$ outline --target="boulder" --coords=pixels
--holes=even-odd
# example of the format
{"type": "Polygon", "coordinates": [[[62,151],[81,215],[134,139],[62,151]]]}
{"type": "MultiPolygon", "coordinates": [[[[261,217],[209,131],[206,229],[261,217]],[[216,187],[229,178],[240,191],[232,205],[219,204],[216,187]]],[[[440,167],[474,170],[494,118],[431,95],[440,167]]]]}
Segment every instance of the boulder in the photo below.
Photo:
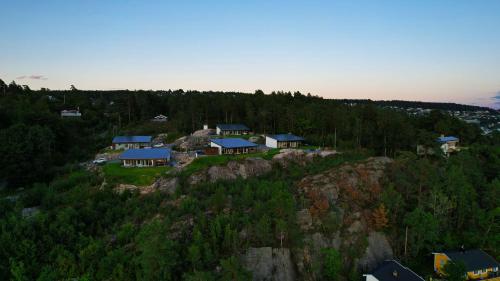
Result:
{"type": "Polygon", "coordinates": [[[152,185],[152,188],[161,192],[167,193],[170,194],[174,194],[178,188],[179,186],[179,180],[176,176],[172,178],[160,178],[155,181],[152,185]]]}

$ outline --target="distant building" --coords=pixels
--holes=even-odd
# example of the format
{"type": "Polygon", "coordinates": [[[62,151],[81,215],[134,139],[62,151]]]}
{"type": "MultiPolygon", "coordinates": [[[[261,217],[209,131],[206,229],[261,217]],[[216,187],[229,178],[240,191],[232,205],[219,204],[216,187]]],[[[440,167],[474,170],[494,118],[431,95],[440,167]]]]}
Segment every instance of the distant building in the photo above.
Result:
{"type": "Polygon", "coordinates": [[[75,110],[62,110],[61,113],[61,117],[65,118],[68,117],[81,117],[82,115],[78,108],[75,110]]]}
{"type": "Polygon", "coordinates": [[[248,134],[251,130],[246,126],[242,124],[217,124],[216,127],[216,134],[219,135],[239,135],[248,134]]]}
{"type": "Polygon", "coordinates": [[[449,154],[459,150],[458,144],[459,142],[459,138],[452,136],[446,136],[442,135],[436,140],[441,144],[441,148],[443,152],[447,155],[449,155],[449,154]]]}
{"type": "Polygon", "coordinates": [[[496,281],[499,276],[500,278],[499,269],[500,264],[495,259],[485,252],[479,249],[472,250],[449,251],[433,253],[434,255],[434,271],[442,276],[444,274],[443,269],[447,262],[451,261],[456,262],[464,262],[467,272],[467,279],[470,280],[480,279],[485,280],[495,278],[496,281]]]}
{"type": "Polygon", "coordinates": [[[152,122],[166,122],[168,121],[168,117],[164,115],[160,114],[161,115],[158,115],[151,119],[152,122]]]}
{"type": "Polygon", "coordinates": [[[295,135],[288,133],[290,134],[284,134],[270,135],[266,136],[266,146],[272,148],[297,148],[301,145],[304,140],[304,138],[295,135]]]}
{"type": "Polygon", "coordinates": [[[364,274],[366,281],[426,281],[422,277],[418,275],[410,269],[404,266],[395,260],[386,260],[377,268],[369,274],[364,274]]]}
{"type": "Polygon", "coordinates": [[[220,139],[210,139],[210,146],[213,147],[218,148],[218,155],[227,154],[244,154],[249,153],[255,151],[257,144],[251,142],[240,138],[224,138],[220,139]]]}
{"type": "Polygon", "coordinates": [[[123,152],[119,157],[124,167],[144,167],[163,166],[167,165],[170,160],[171,156],[171,150],[164,148],[153,148],[149,149],[130,149],[123,152]]]}
{"type": "Polygon", "coordinates": [[[115,136],[112,142],[112,146],[114,150],[123,149],[137,149],[141,148],[150,147],[152,138],[151,136],[115,136]]]}

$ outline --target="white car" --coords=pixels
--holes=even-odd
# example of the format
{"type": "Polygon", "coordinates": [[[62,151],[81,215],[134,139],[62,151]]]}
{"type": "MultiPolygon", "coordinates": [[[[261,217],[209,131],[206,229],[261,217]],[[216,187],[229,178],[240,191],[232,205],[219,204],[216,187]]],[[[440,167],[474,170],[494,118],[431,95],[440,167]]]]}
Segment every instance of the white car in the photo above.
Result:
{"type": "Polygon", "coordinates": [[[106,159],[104,158],[99,158],[94,160],[93,159],[93,164],[102,164],[106,162],[106,159]]]}

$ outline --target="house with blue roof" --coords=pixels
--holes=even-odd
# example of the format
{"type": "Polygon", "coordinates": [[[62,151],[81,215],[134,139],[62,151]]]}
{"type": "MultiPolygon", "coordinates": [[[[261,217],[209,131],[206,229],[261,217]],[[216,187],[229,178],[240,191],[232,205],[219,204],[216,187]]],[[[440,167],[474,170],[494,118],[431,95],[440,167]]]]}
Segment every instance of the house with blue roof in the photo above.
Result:
{"type": "Polygon", "coordinates": [[[120,150],[121,149],[125,150],[130,149],[137,149],[141,148],[150,147],[151,145],[152,137],[150,136],[115,136],[112,141],[112,148],[116,150],[120,150]]]}
{"type": "Polygon", "coordinates": [[[242,124],[217,124],[216,127],[216,134],[219,135],[241,135],[250,133],[250,129],[246,126],[242,124]]]}
{"type": "Polygon", "coordinates": [[[304,138],[288,133],[289,134],[284,134],[270,135],[266,136],[266,146],[272,148],[297,148],[301,145],[304,140],[304,138]]]}
{"type": "Polygon", "coordinates": [[[257,146],[257,144],[251,142],[241,138],[222,138],[218,139],[210,139],[210,146],[218,149],[218,155],[229,154],[244,154],[254,152],[257,146]]]}
{"type": "Polygon", "coordinates": [[[425,281],[425,279],[420,276],[410,269],[411,268],[406,267],[397,261],[395,260],[386,260],[378,267],[370,273],[363,275],[366,281],[425,281]]]}
{"type": "Polygon", "coordinates": [[[146,167],[163,166],[167,165],[171,158],[171,150],[166,148],[134,149],[136,148],[132,148],[125,151],[119,156],[120,161],[121,160],[124,167],[146,167]]]}
{"type": "Polygon", "coordinates": [[[460,139],[454,136],[446,136],[442,135],[436,140],[441,144],[441,148],[444,153],[444,154],[448,156],[449,154],[459,150],[458,144],[460,139]]]}

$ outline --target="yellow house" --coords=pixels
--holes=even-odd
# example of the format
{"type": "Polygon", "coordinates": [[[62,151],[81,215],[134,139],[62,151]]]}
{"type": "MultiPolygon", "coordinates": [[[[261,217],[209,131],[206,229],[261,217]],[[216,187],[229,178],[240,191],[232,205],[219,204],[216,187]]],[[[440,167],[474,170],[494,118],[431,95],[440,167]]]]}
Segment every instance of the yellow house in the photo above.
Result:
{"type": "Polygon", "coordinates": [[[434,271],[441,275],[444,275],[443,269],[445,264],[449,261],[460,262],[464,262],[467,272],[467,280],[474,280],[479,279],[483,280],[500,281],[499,264],[495,259],[485,252],[479,249],[472,250],[448,251],[437,253],[433,253],[434,257],[434,271]]]}

